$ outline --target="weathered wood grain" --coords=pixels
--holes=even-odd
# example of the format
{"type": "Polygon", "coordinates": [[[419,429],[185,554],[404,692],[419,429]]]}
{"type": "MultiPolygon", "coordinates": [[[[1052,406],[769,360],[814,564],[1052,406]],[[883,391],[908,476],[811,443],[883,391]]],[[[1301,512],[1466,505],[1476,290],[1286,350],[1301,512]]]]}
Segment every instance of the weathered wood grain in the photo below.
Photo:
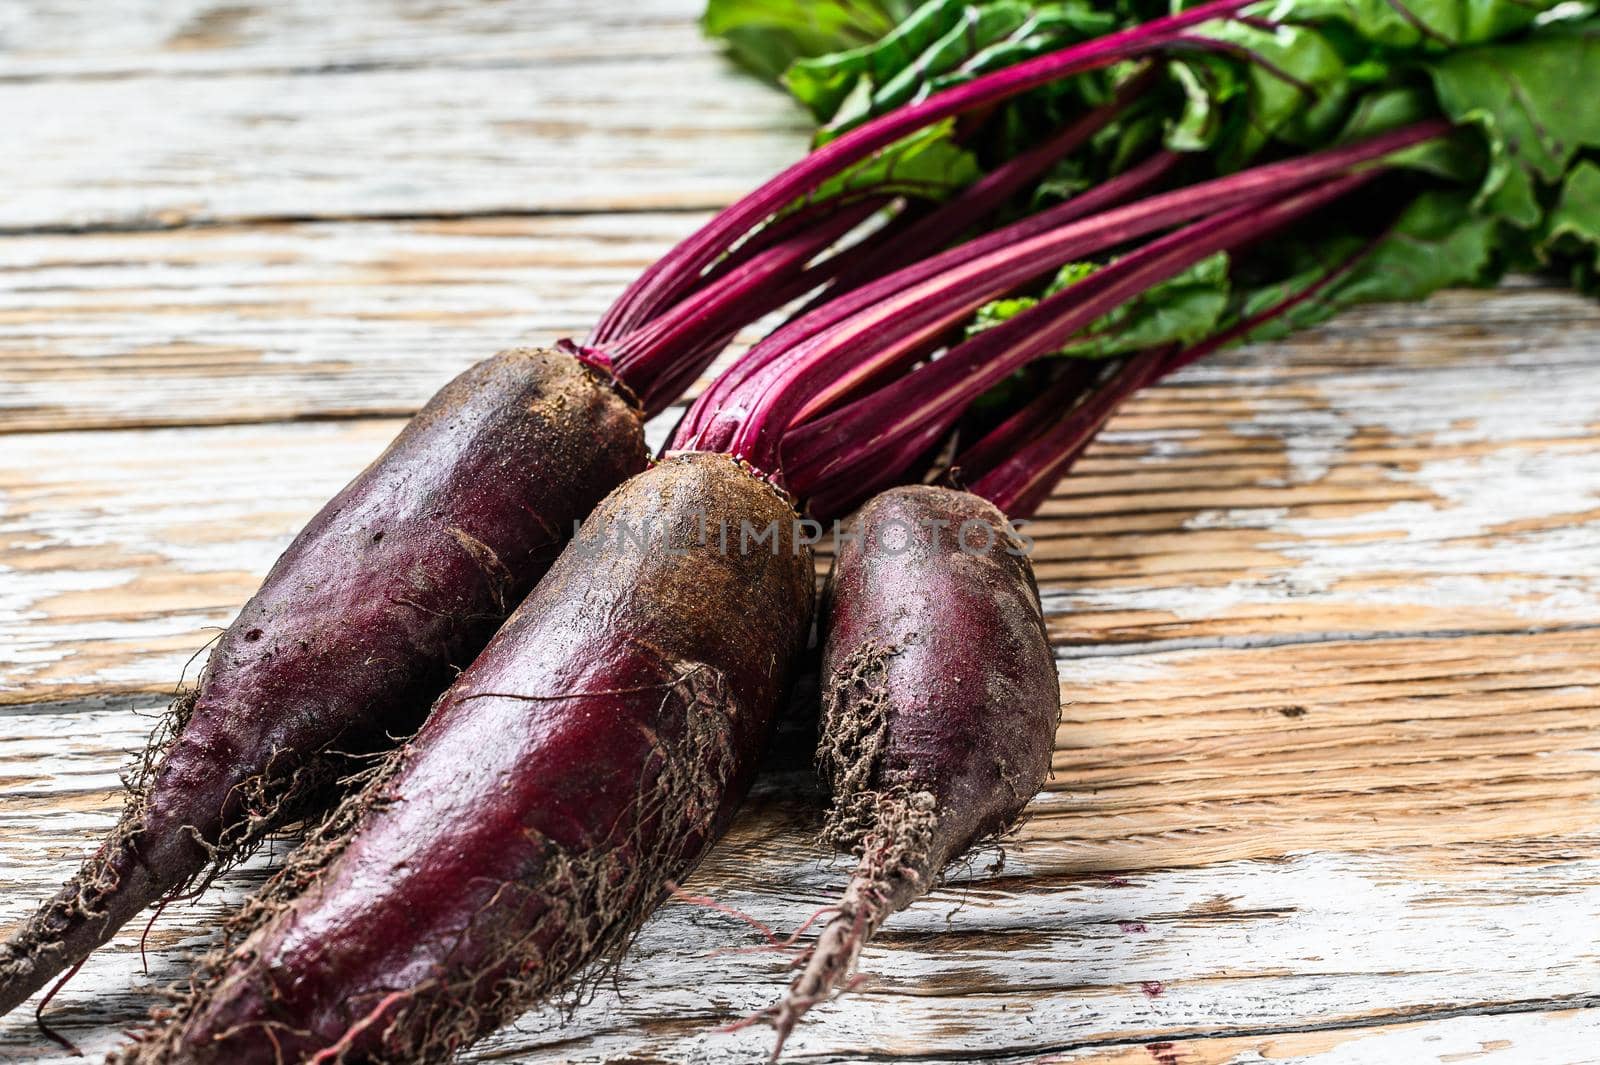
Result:
{"type": "Polygon", "coordinates": [[[1588,1009],[1505,1015],[1483,1015],[1428,1022],[1388,1024],[1362,1028],[1231,1038],[1206,1038],[1145,1043],[1119,1047],[1092,1048],[1028,1059],[1039,1065],[1243,1065],[1264,1060],[1292,1065],[1311,1061],[1388,1065],[1392,1063],[1519,1063],[1523,1065],[1559,1065],[1594,1062],[1600,1033],[1600,1011],[1588,1009]]]}
{"type": "MultiPolygon", "coordinates": [[[[250,226],[169,232],[44,235],[0,239],[0,432],[410,413],[453,372],[511,342],[542,342],[584,332],[630,279],[703,219],[698,213],[250,226]]],[[[1197,368],[1147,412],[1162,420],[1123,423],[1120,439],[1138,445],[1140,433],[1157,434],[1173,471],[1198,469],[1213,449],[1282,451],[1282,425],[1295,426],[1293,464],[1302,472],[1358,428],[1322,408],[1343,400],[1321,389],[1378,392],[1361,400],[1368,416],[1395,422],[1412,407],[1412,390],[1426,391],[1432,430],[1464,417],[1512,427],[1548,419],[1566,434],[1578,433],[1599,389],[1588,354],[1600,346],[1600,309],[1568,291],[1525,280],[1495,293],[1448,293],[1421,306],[1367,307],[1308,337],[1197,368]],[[1548,388],[1520,406],[1497,406],[1495,396],[1534,373],[1553,375],[1548,388]],[[1248,410],[1233,388],[1248,387],[1248,410]]]]}
{"type": "MultiPolygon", "coordinates": [[[[1518,838],[1453,845],[1449,819],[1395,817],[1406,803],[1430,803],[1413,776],[1384,781],[1384,771],[1404,763],[1385,732],[1408,707],[1395,703],[1354,728],[1366,742],[1328,743],[1313,711],[1288,723],[1273,707],[1259,707],[1257,740],[1303,757],[1292,767],[1191,746],[1178,756],[1147,739],[1143,706],[1093,727],[1066,722],[1056,785],[1082,812],[1062,815],[1048,797],[993,869],[994,852],[979,855],[951,884],[894,920],[865,961],[874,981],[848,1002],[819,1011],[793,1048],[796,1060],[855,1060],[860,1047],[891,1057],[958,1061],[977,1053],[1006,1060],[1049,1050],[1178,1041],[1229,1033],[1376,1024],[1489,1009],[1591,1004],[1600,964],[1589,938],[1572,933],[1600,918],[1600,845],[1592,797],[1582,817],[1551,817],[1538,804],[1562,770],[1533,758],[1449,777],[1458,755],[1420,748],[1460,807],[1516,803],[1509,791],[1491,799],[1497,780],[1522,783],[1525,807],[1505,813],[1518,838]],[[1220,860],[1208,832],[1253,831],[1255,856],[1220,860]],[[1315,791],[1349,767],[1359,763],[1344,799],[1319,806],[1315,791]],[[1314,824],[1338,806],[1326,829],[1347,828],[1342,843],[1314,824]],[[1165,866],[1169,859],[1210,862],[1194,869],[1165,866]],[[1262,773],[1284,786],[1266,797],[1262,773]]],[[[556,1011],[534,1014],[472,1055],[482,1061],[538,1049],[559,1060],[756,1061],[765,1034],[717,1035],[713,1028],[762,1006],[783,984],[782,959],[769,952],[737,952],[761,942],[744,925],[686,902],[672,902],[647,927],[619,978],[566,1022],[556,1011]]],[[[67,871],[93,831],[110,823],[121,750],[138,745],[148,720],[122,709],[10,718],[5,795],[0,805],[0,921],[21,915],[29,898],[67,871]]],[[[782,931],[825,902],[845,873],[805,842],[817,810],[775,779],[688,886],[782,931]]],[[[144,1008],[137,930],[93,960],[51,1015],[63,1032],[100,1050],[144,1008]]],[[[147,938],[151,981],[175,979],[225,910],[259,878],[260,861],[193,904],[170,908],[147,938]]],[[[1594,778],[1597,730],[1533,727],[1549,747],[1567,746],[1594,778]]],[[[1472,702],[1446,673],[1417,693],[1465,714],[1472,702]]],[[[38,1047],[26,1018],[0,1021],[0,1051],[38,1047]]],[[[1524,659],[1541,637],[1505,637],[1483,652],[1524,659]]],[[[1213,715],[1198,707],[1165,736],[1214,730],[1213,715]]],[[[1204,691],[1204,672],[1194,679],[1195,703],[1227,694],[1204,691]]],[[[1325,1033],[1335,1044],[1361,1035],[1325,1033]]],[[[1103,659],[1112,676],[1127,663],[1103,659]]]]}
{"type": "Polygon", "coordinates": [[[277,420],[380,414],[410,414],[449,376],[502,347],[583,334],[632,277],[703,218],[700,214],[642,214],[428,222],[320,224],[0,239],[0,431],[277,420]]]}
{"type": "MultiPolygon", "coordinates": [[[[1021,1061],[1051,1049],[1113,1054],[1171,1041],[1222,1061],[1250,1052],[1237,1033],[1332,1025],[1336,1045],[1368,1036],[1344,1028],[1442,1013],[1549,1008],[1591,993],[1600,959],[1591,940],[1568,933],[1600,917],[1600,672],[1596,668],[1594,452],[1578,354],[1483,356],[1473,368],[1494,391],[1474,394],[1448,348],[1420,348],[1384,367],[1361,355],[1341,364],[1307,347],[1270,349],[1176,382],[1130,408],[1033,530],[1060,657],[1065,707],[1052,783],[997,874],[980,855],[963,880],[897,922],[869,963],[881,979],[796,1046],[800,1059],[849,1059],[853,1047],[946,1061],[978,1052],[1021,1061]],[[1565,413],[1515,424],[1506,409],[1565,413]],[[1309,441],[1294,420],[1315,409],[1309,441]]],[[[133,711],[156,707],[209,626],[222,625],[305,514],[384,443],[398,421],[366,419],[202,428],[12,434],[0,439],[0,564],[7,567],[7,739],[0,740],[1,916],[19,916],[112,816],[116,771],[152,723],[133,711]]],[[[768,999],[783,979],[768,955],[710,956],[746,934],[693,907],[674,906],[646,933],[628,979],[584,1008],[570,1026],[542,1014],[484,1048],[485,1059],[539,1048],[561,1060],[753,1061],[763,1037],[707,1034],[768,999]]],[[[692,886],[780,927],[823,903],[841,875],[805,843],[815,806],[783,796],[780,776],[692,886]]],[[[62,1023],[101,1043],[143,1007],[126,988],[136,952],[131,934],[82,977],[89,999],[63,1006],[62,1023]]],[[[151,938],[156,976],[170,979],[233,897],[225,892],[165,918],[151,938]]],[[[33,1045],[26,1027],[2,1029],[17,1047],[33,1045]]]]}
{"type": "Polygon", "coordinates": [[[645,74],[530,63],[513,77],[498,68],[430,68],[239,75],[206,82],[203,91],[187,79],[139,75],[123,79],[0,83],[0,137],[8,144],[0,168],[7,195],[0,203],[0,230],[97,226],[146,227],[243,219],[319,218],[711,207],[727,202],[802,153],[799,118],[781,97],[752,88],[713,55],[662,57],[645,74]]]}
{"type": "Polygon", "coordinates": [[[0,18],[6,80],[117,77],[150,73],[216,76],[263,70],[354,69],[384,65],[453,67],[528,62],[648,61],[664,56],[706,50],[694,23],[699,7],[691,0],[630,0],[626,5],[594,4],[576,0],[524,0],[514,3],[480,3],[469,0],[350,0],[331,5],[309,0],[275,0],[257,3],[229,0],[12,0],[0,18]]]}
{"type": "MultiPolygon", "coordinates": [[[[1360,356],[1340,363],[1340,333],[1250,351],[1195,370],[1133,402],[1031,528],[1054,636],[1064,658],[1105,650],[1313,641],[1344,635],[1550,630],[1600,625],[1600,397],[1598,349],[1534,348],[1525,329],[1466,354],[1441,341],[1384,364],[1370,354],[1383,325],[1366,328],[1360,356]]],[[[164,690],[211,626],[224,624],[298,526],[394,434],[397,419],[359,419],[195,428],[0,434],[0,636],[0,701],[35,701],[107,690],[164,690]]],[[[77,387],[115,407],[140,388],[95,387],[77,387]]],[[[415,368],[416,391],[429,390],[450,371],[415,368]]],[[[231,386],[224,375],[196,392],[219,395],[231,386]]],[[[70,401],[63,381],[53,403],[70,401]]],[[[1492,310],[1498,295],[1475,300],[1492,310]]]]}
{"type": "MultiPolygon", "coordinates": [[[[1105,870],[1270,858],[1301,851],[1513,840],[1530,832],[1580,834],[1600,825],[1600,725],[1593,712],[1600,689],[1600,667],[1592,666],[1592,633],[1500,634],[1443,640],[1381,639],[1261,648],[1189,650],[1079,658],[1061,665],[1064,708],[1051,782],[1034,804],[1024,847],[1013,856],[1013,871],[1055,876],[1105,870]]],[[[30,775],[83,764],[99,775],[71,792],[83,798],[115,786],[115,772],[142,747],[161,697],[128,694],[110,709],[89,699],[10,706],[0,762],[20,798],[36,788],[30,775]]],[[[9,824],[8,842],[42,852],[75,839],[53,836],[58,826],[9,824]]]]}
{"type": "Polygon", "coordinates": [[[180,5],[171,18],[142,19],[157,4],[130,3],[107,19],[93,5],[73,5],[57,18],[38,3],[11,17],[23,56],[21,74],[75,37],[108,43],[70,52],[94,69],[99,58],[135,56],[134,68],[112,77],[0,77],[0,187],[0,231],[60,227],[154,227],[244,219],[331,218],[596,210],[703,209],[727,202],[803,152],[804,126],[793,104],[738,72],[692,30],[692,0],[650,6],[636,21],[622,7],[597,20],[571,1],[501,6],[379,4],[371,1],[350,7],[305,4],[264,15],[273,5],[180,5]],[[204,42],[209,31],[228,63],[192,77],[148,58],[204,42]],[[228,47],[235,40],[273,41],[271,45],[228,47]],[[435,45],[433,26],[451,26],[435,45]],[[436,61],[415,61],[427,49],[436,61]]]}
{"type": "MultiPolygon", "coordinates": [[[[797,1060],[847,1058],[853,1048],[954,1060],[972,1052],[1019,1055],[1058,1047],[1167,1041],[1219,1033],[1396,1020],[1508,1003],[1525,1010],[1586,1001],[1600,978],[1600,956],[1582,930],[1600,917],[1600,822],[1592,795],[1600,767],[1600,729],[1580,716],[1539,707],[1539,676],[1511,676],[1489,700],[1462,691],[1448,664],[1424,665],[1411,645],[1361,644],[1368,669],[1300,691],[1307,713],[1290,719],[1267,697],[1240,700],[1212,652],[1171,652],[1146,662],[1144,680],[1128,679],[1128,659],[1081,660],[1066,675],[1068,691],[1101,696],[1095,709],[1075,699],[1063,724],[1055,783],[994,872],[992,850],[891,926],[867,959],[868,992],[820,1014],[795,1049],[797,1060]],[[1373,696],[1371,674],[1410,673],[1388,700],[1373,696]],[[1567,779],[1581,779],[1587,790],[1556,809],[1567,779]],[[1187,701],[1165,695],[1186,674],[1187,701]],[[1148,699],[1171,719],[1158,729],[1148,699]]],[[[571,1061],[629,1054],[631,1060],[752,1060],[765,1035],[715,1036],[711,1029],[761,1006],[782,985],[782,964],[770,953],[714,953],[759,943],[746,926],[679,901],[648,926],[622,976],[564,1026],[555,1012],[537,1014],[484,1047],[481,1059],[537,1047],[571,1061]]],[[[0,921],[15,917],[69,867],[115,812],[115,770],[140,743],[150,718],[120,709],[10,717],[0,818],[0,921]]],[[[817,811],[777,777],[688,886],[783,930],[823,903],[844,873],[805,842],[817,811]]],[[[54,1014],[61,1029],[100,1047],[144,1007],[136,930],[94,961],[54,1014]]],[[[239,893],[259,878],[259,862],[195,904],[171,908],[148,937],[151,979],[173,979],[239,893]]],[[[1564,656],[1548,636],[1500,636],[1479,645],[1484,656],[1529,667],[1564,656]]],[[[0,1024],[0,1049],[31,1044],[26,1018],[0,1024]]],[[[1230,651],[1236,661],[1301,649],[1230,651]]],[[[1292,677],[1303,663],[1279,657],[1277,675],[1292,677]]]]}

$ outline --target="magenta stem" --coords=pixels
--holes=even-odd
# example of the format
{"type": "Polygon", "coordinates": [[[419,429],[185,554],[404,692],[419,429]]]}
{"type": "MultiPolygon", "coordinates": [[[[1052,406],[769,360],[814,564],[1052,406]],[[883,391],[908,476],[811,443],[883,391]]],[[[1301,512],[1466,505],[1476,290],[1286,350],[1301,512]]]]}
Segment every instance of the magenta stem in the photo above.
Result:
{"type": "Polygon", "coordinates": [[[752,380],[769,372],[802,344],[894,295],[999,250],[1010,248],[1045,232],[1133,198],[1158,181],[1181,159],[1176,153],[1161,152],[1132,169],[1071,200],[902,269],[893,274],[843,294],[785,324],[746,354],[728,372],[719,377],[694,405],[675,435],[674,447],[726,451],[742,415],[732,400],[735,394],[753,390],[752,380]]]}
{"type": "Polygon", "coordinates": [[[1174,354],[1161,371],[1163,377],[1187,366],[1222,348],[1242,340],[1262,326],[1282,316],[1325,290],[1331,285],[1343,278],[1374,253],[1388,235],[1387,231],[1374,238],[1305,288],[1207,339],[1174,354]]]}
{"type": "MultiPolygon", "coordinates": [[[[1447,122],[1424,123],[1349,146],[1241,172],[1157,196],[1021,240],[1009,240],[1005,229],[972,242],[1002,246],[973,258],[959,248],[946,255],[966,261],[946,270],[943,255],[929,260],[936,272],[920,284],[903,287],[905,271],[857,290],[849,298],[869,305],[849,318],[798,341],[762,365],[731,394],[713,396],[717,410],[697,414],[691,432],[679,431],[676,446],[730,451],[768,473],[776,473],[778,442],[796,425],[840,395],[972,313],[984,303],[1064,263],[1237,204],[1275,198],[1285,190],[1305,186],[1449,130],[1447,122]]],[[[1107,282],[1104,270],[1087,290],[1078,288],[1085,296],[1107,282]]],[[[833,436],[823,449],[845,447],[849,439],[833,436]]],[[[985,334],[1013,335],[1003,327],[985,334]]],[[[896,403],[906,394],[895,390],[896,403]]]]}
{"type": "MultiPolygon", "coordinates": [[[[694,356],[683,346],[707,335],[735,331],[814,288],[826,285],[813,304],[822,304],[857,286],[925,257],[984,218],[1111,122],[1153,79],[1149,70],[1125,83],[1114,101],[1094,110],[1050,140],[1007,162],[952,199],[902,228],[891,223],[847,251],[795,271],[886,205],[884,197],[870,197],[795,232],[744,258],[643,327],[611,344],[607,353],[613,374],[639,396],[648,415],[655,415],[681,393],[677,381],[692,382],[727,344],[701,345],[694,356]]],[[[1078,214],[1094,206],[1078,204],[1078,214]]]]}
{"type": "Polygon", "coordinates": [[[864,200],[874,199],[883,204],[893,198],[883,193],[863,189],[859,194],[841,195],[821,202],[803,205],[760,227],[738,242],[702,273],[693,291],[701,289],[746,263],[755,256],[780,243],[802,235],[816,226],[824,224],[840,211],[853,207],[864,200]]]}
{"type": "MultiPolygon", "coordinates": [[[[776,442],[787,428],[917,354],[984,305],[1072,259],[1105,250],[1204,213],[1210,204],[1198,197],[1160,196],[1131,207],[1107,212],[993,251],[877,300],[853,316],[801,342],[752,375],[738,391],[749,403],[731,402],[709,427],[708,435],[732,430],[727,450],[767,472],[775,472],[776,442]]],[[[880,286],[872,285],[857,291],[876,296],[880,286]]]]}
{"type": "Polygon", "coordinates": [[[1050,386],[959,453],[952,465],[952,473],[964,483],[972,483],[1059,421],[1107,369],[1100,360],[1070,359],[1050,386]]]}
{"type": "Polygon", "coordinates": [[[1173,355],[1169,348],[1133,355],[1120,366],[1105,384],[1047,432],[1015,450],[1003,462],[969,484],[969,490],[989,500],[1009,516],[1019,518],[1031,516],[1048,496],[1052,487],[1079,457],[1126,399],[1163,376],[1162,363],[1173,355]]]}
{"type": "Polygon", "coordinates": [[[727,248],[758,224],[856,162],[925,126],[1011,97],[1069,75],[1101,67],[1162,48],[1179,30],[1234,14],[1255,0],[1213,0],[1197,7],[1022,62],[893,111],[860,126],[824,145],[723,211],[646,270],[605,313],[589,340],[589,346],[601,347],[641,326],[683,295],[727,248]]]}
{"type": "MultiPolygon", "coordinates": [[[[969,482],[971,491],[995,503],[1007,516],[1028,517],[1044,504],[1054,486],[1082,456],[1102,428],[1130,396],[1173,373],[1241,339],[1317,295],[1348,274],[1375,251],[1385,237],[1379,236],[1326,272],[1309,286],[1187,349],[1144,354],[1128,361],[1078,408],[1059,418],[1059,423],[1018,448],[1002,462],[969,482]]],[[[966,470],[963,457],[956,464],[966,470]]]]}
{"type": "Polygon", "coordinates": [[[848,476],[866,467],[881,469],[884,455],[935,427],[946,430],[967,404],[1028,362],[1061,348],[1077,332],[1142,292],[1183,272],[1207,257],[1279,229],[1343,195],[1378,172],[1368,171],[1325,182],[1321,187],[1274,200],[1243,204],[1157,239],[1007,321],[960,344],[941,357],[866,398],[785,433],[774,432],[757,412],[737,439],[733,454],[764,470],[776,471],[780,443],[783,449],[781,483],[803,497],[832,478],[848,476]]]}
{"type": "Polygon", "coordinates": [[[881,198],[871,198],[839,211],[824,221],[760,251],[685,298],[651,323],[612,344],[608,351],[614,376],[641,398],[647,415],[658,413],[679,393],[660,387],[663,378],[694,380],[723,345],[707,351],[702,338],[736,334],[737,330],[786,304],[825,279],[800,269],[886,204],[881,198]]]}
{"type": "Polygon", "coordinates": [[[871,238],[868,245],[854,251],[850,265],[840,273],[835,286],[817,300],[818,305],[835,292],[846,290],[919,260],[947,246],[1026,187],[1041,179],[1054,165],[1080,148],[1119,116],[1154,83],[1156,72],[1149,66],[1120,86],[1113,99],[1082,116],[1051,138],[994,169],[950,201],[899,227],[892,223],[871,238]]]}

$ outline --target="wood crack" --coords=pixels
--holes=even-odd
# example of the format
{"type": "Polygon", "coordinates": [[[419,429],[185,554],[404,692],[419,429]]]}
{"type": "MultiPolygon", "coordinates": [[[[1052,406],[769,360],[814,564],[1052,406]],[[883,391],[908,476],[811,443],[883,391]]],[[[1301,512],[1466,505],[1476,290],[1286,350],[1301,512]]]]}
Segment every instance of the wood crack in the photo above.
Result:
{"type": "Polygon", "coordinates": [[[536,59],[442,60],[433,58],[403,59],[377,59],[298,64],[268,64],[169,70],[127,67],[96,70],[0,74],[0,86],[52,83],[123,81],[145,79],[213,81],[219,79],[262,76],[277,77],[336,76],[422,71],[467,72],[520,71],[569,67],[584,70],[589,77],[597,66],[629,67],[694,56],[698,53],[685,50],[651,52],[641,51],[597,57],[590,55],[542,55],[536,59]]]}
{"type": "Polygon", "coordinates": [[[98,234],[129,234],[186,231],[225,231],[278,226],[370,223],[420,223],[639,215],[686,215],[711,213],[727,205],[724,201],[681,202],[658,205],[621,205],[599,209],[592,207],[562,207],[519,208],[511,205],[454,211],[440,210],[413,212],[402,211],[232,214],[223,219],[200,216],[168,219],[145,216],[131,217],[118,222],[70,223],[12,226],[0,225],[0,237],[53,236],[84,236],[98,234]]]}
{"type": "MultiPolygon", "coordinates": [[[[1056,639],[1055,656],[1058,663],[1099,658],[1128,657],[1194,650],[1249,650],[1335,643],[1417,640],[1438,641],[1479,637],[1510,637],[1592,632],[1600,629],[1600,623],[1567,623],[1543,626],[1459,629],[1338,631],[1327,632],[1176,637],[1171,639],[1116,642],[1097,636],[1095,641],[1076,642],[1069,639],[1056,639]]],[[[1051,599],[1068,593],[1053,593],[1046,589],[1045,614],[1047,619],[1069,615],[1071,610],[1051,609],[1051,599]]]]}
{"type": "MultiPolygon", "coordinates": [[[[1442,1008],[1423,1007],[1351,1019],[1288,1025],[1268,1025],[1234,1028],[1163,1031],[1146,1040],[1117,1036],[1004,1048],[970,1049],[959,1055],[961,1060],[999,1063],[1036,1062],[1040,1056],[1086,1050],[1146,1047],[1157,1041],[1164,1044],[1178,1044],[1206,1039],[1233,1038],[1241,1039],[1377,1028],[1396,1024],[1600,1008],[1600,994],[1594,994],[1442,1008]]],[[[954,1059],[949,1053],[899,1054],[865,1051],[845,1059],[832,1055],[788,1054],[789,1059],[824,1063],[839,1061],[909,1062],[947,1062],[954,1059]]]]}

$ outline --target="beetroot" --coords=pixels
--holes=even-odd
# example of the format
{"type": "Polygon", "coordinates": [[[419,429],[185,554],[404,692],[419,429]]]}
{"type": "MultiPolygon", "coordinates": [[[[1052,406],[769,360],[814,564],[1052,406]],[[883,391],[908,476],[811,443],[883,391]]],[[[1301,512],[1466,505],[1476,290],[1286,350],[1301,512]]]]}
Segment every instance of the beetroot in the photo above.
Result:
{"type": "MultiPolygon", "coordinates": [[[[685,422],[696,439],[686,450],[726,452],[808,502],[819,516],[897,481],[951,424],[961,381],[997,380],[1120,303],[1209,253],[1253,241],[1346,189],[1324,179],[1403,145],[1378,138],[1294,167],[1220,179],[1202,196],[1191,193],[1063,227],[1068,214],[1116,202],[1159,181],[1173,160],[1123,174],[1137,180],[1075,198],[1046,218],[956,256],[880,278],[902,254],[921,255],[993,211],[1125,104],[1115,102],[1040,149],[1014,158],[938,210],[915,209],[828,257],[818,257],[890,198],[883,188],[846,196],[821,193],[848,169],[930,123],[973,113],[1065,76],[1196,43],[1186,28],[1239,11],[1245,0],[1212,0],[1206,5],[976,78],[846,132],[718,215],[639,278],[603,317],[586,342],[557,353],[510,353],[473,371],[431,403],[387,454],[333,502],[295,543],[218,647],[193,697],[182,702],[114,834],[65,889],[0,950],[0,1012],[92,949],[141,908],[227,865],[278,825],[326,809],[326,784],[346,767],[325,752],[374,750],[418,724],[430,701],[536,579],[572,522],[643,462],[638,413],[659,413],[746,323],[823,285],[828,300],[749,364],[732,403],[707,403],[685,422]],[[1036,281],[1066,261],[1109,250],[1228,205],[1235,210],[1160,239],[1010,322],[927,359],[979,304],[1036,281]],[[901,392],[882,383],[920,362],[901,392]]],[[[1440,132],[1416,129],[1386,136],[1414,144],[1440,132]]]]}
{"type": "Polygon", "coordinates": [[[577,522],[608,489],[645,466],[641,418],[599,375],[565,353],[519,348],[495,356],[462,373],[430,401],[381,456],[327,504],[295,539],[213,650],[195,689],[181,700],[138,778],[120,823],[74,878],[0,949],[0,1013],[9,1010],[106,940],[139,910],[215,872],[327,794],[325,790],[350,764],[325,752],[371,750],[415,729],[433,701],[549,567],[577,522]]]}
{"type": "MultiPolygon", "coordinates": [[[[779,555],[712,549],[669,521],[679,552],[569,548],[549,580],[451,690],[412,746],[393,758],[248,914],[186,1005],[128,1053],[133,1061],[217,1060],[258,1054],[412,1060],[445,1055],[554,991],[611,950],[715,838],[745,783],[810,610],[807,560],[782,490],[806,497],[817,515],[906,477],[981,392],[1133,298],[1217,252],[1246,247],[1371,179],[1359,165],[1441,132],[1418,126],[1304,161],[1286,189],[1270,167],[1055,228],[875,280],[776,333],[730,391],[714,387],[678,431],[683,455],[623,486],[602,511],[603,526],[678,518],[777,527],[779,555]],[[989,331],[952,340],[973,309],[1085,255],[1102,254],[1187,221],[989,331]]],[[[458,653],[451,640],[499,617],[528,584],[506,559],[520,557],[514,527],[550,548],[593,497],[639,464],[637,413],[586,376],[634,435],[622,451],[586,412],[554,454],[570,467],[555,475],[528,434],[465,419],[472,442],[448,439],[451,418],[423,415],[418,434],[443,433],[391,476],[379,464],[343,498],[219,651],[193,712],[113,841],[11,953],[19,984],[89,946],[136,907],[240,850],[316,792],[325,750],[374,747],[416,719],[458,653]],[[391,511],[422,520],[414,557],[340,563],[391,511]],[[564,508],[518,492],[558,479],[564,508]],[[454,551],[457,566],[439,581],[420,562],[454,551]],[[468,521],[485,503],[505,520],[481,533],[468,521]]],[[[945,590],[885,613],[859,596],[865,642],[840,643],[853,671],[831,687],[843,834],[854,823],[864,862],[842,924],[834,922],[785,1007],[784,1025],[847,971],[865,936],[977,837],[1007,825],[1034,789],[1050,749],[1031,726],[1056,705],[1037,602],[1023,561],[987,545],[987,568],[929,547],[896,568],[856,562],[890,603],[927,585],[945,590]],[[940,603],[965,604],[955,645],[932,628],[940,603]],[[943,763],[928,714],[961,724],[943,763]],[[1022,718],[997,739],[977,726],[1022,718]],[[874,711],[896,726],[871,732],[874,711]]],[[[813,155],[808,174],[769,184],[684,245],[623,298],[566,368],[587,364],[656,411],[752,311],[848,273],[806,266],[872,203],[833,204],[822,227],[791,234],[792,215],[729,245],[786,197],[884,132],[849,134],[813,155]]],[[[575,408],[511,402],[502,416],[560,421],[575,408]]],[[[1089,47],[1065,65],[1108,62],[1151,42],[1089,47]]],[[[986,525],[953,496],[929,511],[986,525]]],[[[1005,76],[994,100],[1024,85],[1005,76]]],[[[1115,198],[1160,178],[1157,167],[1115,198]]]]}
{"type": "Polygon", "coordinates": [[[270,888],[247,937],[207,962],[207,981],[164,1024],[124,1051],[125,1062],[271,1063],[325,1053],[325,1060],[433,1061],[512,1018],[626,939],[672,880],[689,872],[722,829],[746,788],[809,625],[814,580],[809,546],[795,540],[794,513],[782,495],[724,455],[677,455],[622,485],[600,505],[585,530],[441,701],[420,731],[336,820],[354,825],[315,857],[318,867],[289,866],[287,892],[270,888]],[[776,522],[776,539],[741,544],[742,522],[759,535],[776,522]]]}
{"type": "Polygon", "coordinates": [[[860,857],[847,889],[774,1016],[780,1045],[802,1013],[843,983],[864,946],[886,918],[929,890],[946,865],[980,840],[996,837],[1013,826],[1048,774],[1060,707],[1057,674],[1030,565],[1012,528],[998,509],[973,494],[944,488],[920,486],[889,490],[863,506],[837,557],[824,606],[823,704],[818,762],[834,793],[824,839],[860,857]]]}

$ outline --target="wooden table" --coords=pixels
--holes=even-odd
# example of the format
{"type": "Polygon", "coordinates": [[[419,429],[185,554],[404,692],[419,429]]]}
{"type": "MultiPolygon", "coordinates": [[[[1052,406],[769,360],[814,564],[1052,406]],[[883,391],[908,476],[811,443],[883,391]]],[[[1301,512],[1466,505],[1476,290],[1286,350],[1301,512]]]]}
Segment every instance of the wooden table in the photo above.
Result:
{"type": "MultiPolygon", "coordinates": [[[[871,983],[815,1017],[791,1045],[791,1059],[1113,1063],[1600,1061],[1600,310],[1557,288],[1529,281],[1349,315],[1316,334],[1219,358],[1142,397],[1120,416],[1033,529],[1065,704],[1052,783],[998,869],[991,850],[890,926],[864,960],[871,983]]],[[[696,35],[694,0],[430,1],[13,0],[0,19],[0,925],[12,924],[69,872],[118,810],[117,778],[190,659],[231,616],[299,525],[450,375],[496,348],[580,331],[632,275],[713,209],[802,151],[803,122],[784,98],[736,74],[696,35]]],[[[648,925],[618,978],[569,1015],[544,1010],[482,1046],[474,1061],[757,1061],[768,1036],[714,1030],[771,1000],[786,976],[745,927],[701,907],[673,902],[648,925]]],[[[812,842],[817,806],[792,773],[771,778],[689,887],[786,930],[825,901],[845,876],[812,842]]],[[[91,1054],[113,1045],[270,864],[262,859],[154,923],[141,965],[139,928],[126,929],[51,1005],[53,1024],[91,1054]]],[[[0,1022],[0,1060],[67,1061],[16,1015],[0,1022]]]]}

